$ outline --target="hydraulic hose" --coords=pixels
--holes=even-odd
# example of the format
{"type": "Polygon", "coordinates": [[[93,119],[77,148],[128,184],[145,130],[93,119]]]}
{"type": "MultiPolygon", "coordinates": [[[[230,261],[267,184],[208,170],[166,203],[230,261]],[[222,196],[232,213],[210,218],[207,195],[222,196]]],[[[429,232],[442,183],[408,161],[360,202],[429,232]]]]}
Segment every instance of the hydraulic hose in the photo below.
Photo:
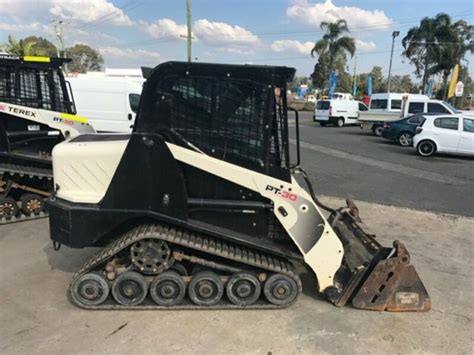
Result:
{"type": "Polygon", "coordinates": [[[298,166],[297,171],[300,172],[308,188],[310,194],[313,200],[316,204],[316,205],[325,210],[333,214],[337,214],[336,210],[322,203],[316,196],[311,182],[306,172],[303,168],[299,167],[298,166]]]}

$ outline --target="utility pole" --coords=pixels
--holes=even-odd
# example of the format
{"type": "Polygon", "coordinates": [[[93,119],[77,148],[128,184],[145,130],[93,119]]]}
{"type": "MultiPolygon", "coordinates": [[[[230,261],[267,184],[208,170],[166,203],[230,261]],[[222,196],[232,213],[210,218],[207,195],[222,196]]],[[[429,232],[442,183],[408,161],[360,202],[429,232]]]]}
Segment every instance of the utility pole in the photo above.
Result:
{"type": "Polygon", "coordinates": [[[392,66],[392,62],[394,49],[394,45],[395,39],[400,33],[399,31],[393,31],[392,34],[392,42],[390,59],[388,77],[387,92],[390,93],[391,74],[392,66]]]}
{"type": "Polygon", "coordinates": [[[191,62],[192,54],[192,13],[191,0],[187,0],[187,52],[188,60],[189,64],[191,62]]]}
{"type": "Polygon", "coordinates": [[[354,65],[353,82],[353,90],[352,90],[354,97],[356,92],[357,79],[356,75],[357,61],[357,55],[355,55],[354,61],[354,65]]]}
{"type": "MultiPolygon", "coordinates": [[[[59,43],[59,48],[58,46],[57,53],[58,57],[61,57],[61,51],[63,57],[66,57],[64,42],[63,29],[64,21],[60,20],[56,20],[54,26],[54,30],[59,43]]],[[[64,72],[67,73],[67,63],[64,63],[64,72]]]]}

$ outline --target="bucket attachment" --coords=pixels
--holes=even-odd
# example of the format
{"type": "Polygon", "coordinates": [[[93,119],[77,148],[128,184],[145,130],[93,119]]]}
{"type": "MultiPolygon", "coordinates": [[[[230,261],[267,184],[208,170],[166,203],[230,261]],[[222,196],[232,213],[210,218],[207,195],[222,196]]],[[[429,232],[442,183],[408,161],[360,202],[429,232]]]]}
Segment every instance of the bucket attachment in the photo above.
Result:
{"type": "Polygon", "coordinates": [[[349,210],[340,210],[329,219],[334,229],[343,243],[345,252],[343,264],[336,274],[335,287],[325,291],[328,298],[337,306],[342,306],[351,299],[354,307],[362,309],[381,311],[427,311],[431,309],[431,300],[413,265],[410,264],[410,256],[404,245],[398,241],[394,241],[393,248],[382,247],[375,239],[374,235],[368,234],[362,229],[363,225],[358,215],[353,213],[355,206],[353,202],[348,201],[349,210]]]}

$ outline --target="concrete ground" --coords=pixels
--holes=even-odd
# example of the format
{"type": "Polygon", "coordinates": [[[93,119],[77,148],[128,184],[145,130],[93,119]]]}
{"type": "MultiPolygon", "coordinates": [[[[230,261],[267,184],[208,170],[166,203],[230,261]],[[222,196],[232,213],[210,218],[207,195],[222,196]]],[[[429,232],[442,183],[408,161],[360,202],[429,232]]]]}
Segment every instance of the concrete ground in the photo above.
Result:
{"type": "MultiPolygon", "coordinates": [[[[304,293],[295,305],[283,310],[265,311],[85,311],[70,304],[65,293],[73,273],[94,251],[63,249],[55,253],[49,240],[47,219],[0,227],[0,354],[43,354],[110,353],[118,354],[179,353],[209,354],[228,353],[284,354],[303,353],[354,353],[375,354],[388,353],[407,354],[432,353],[471,354],[473,349],[473,241],[474,219],[437,214],[360,202],[359,209],[364,220],[379,235],[379,239],[386,245],[396,238],[404,241],[412,255],[412,259],[432,299],[433,309],[427,313],[384,313],[358,310],[350,307],[336,308],[317,295],[307,274],[304,278],[304,293]]],[[[325,197],[325,202],[338,207],[343,201],[325,197]]]]}

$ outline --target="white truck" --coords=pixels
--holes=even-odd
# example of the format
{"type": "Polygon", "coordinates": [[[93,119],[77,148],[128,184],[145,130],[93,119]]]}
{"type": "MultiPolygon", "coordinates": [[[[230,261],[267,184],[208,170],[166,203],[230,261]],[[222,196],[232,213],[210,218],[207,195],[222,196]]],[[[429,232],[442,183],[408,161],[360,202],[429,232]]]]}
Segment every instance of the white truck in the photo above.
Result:
{"type": "Polygon", "coordinates": [[[361,102],[350,99],[332,99],[328,100],[318,100],[314,111],[313,120],[322,126],[326,126],[328,124],[334,124],[339,127],[346,125],[357,124],[358,122],[358,116],[360,111],[366,111],[369,109],[361,102]]]}
{"type": "Polygon", "coordinates": [[[370,103],[370,108],[368,111],[359,113],[359,121],[361,129],[371,129],[374,134],[378,136],[382,135],[384,121],[385,122],[395,121],[413,114],[426,112],[431,113],[452,114],[461,112],[448,103],[440,100],[431,99],[425,95],[393,93],[382,93],[372,95],[370,103]]]}
{"type": "Polygon", "coordinates": [[[72,90],[78,114],[87,117],[96,131],[100,133],[112,132],[129,133],[133,127],[143,85],[143,79],[127,76],[115,76],[97,73],[93,74],[81,75],[77,77],[68,77],[67,80],[71,85],[72,90]]]}

